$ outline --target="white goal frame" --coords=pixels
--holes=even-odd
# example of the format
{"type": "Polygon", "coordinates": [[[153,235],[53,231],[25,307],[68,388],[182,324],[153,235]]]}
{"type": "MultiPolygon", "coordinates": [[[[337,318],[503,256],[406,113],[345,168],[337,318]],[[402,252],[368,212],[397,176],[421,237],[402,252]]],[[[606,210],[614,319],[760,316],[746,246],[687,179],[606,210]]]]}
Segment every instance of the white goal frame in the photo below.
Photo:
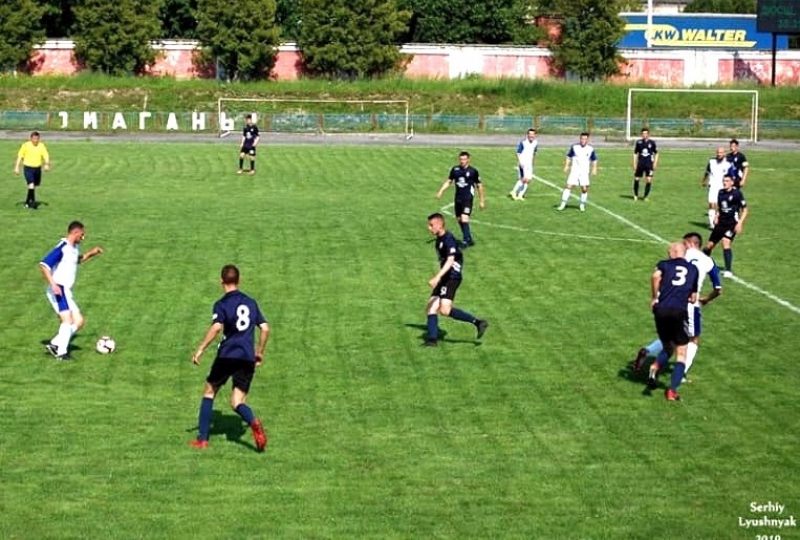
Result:
{"type": "MultiPolygon", "coordinates": [[[[638,137],[638,134],[632,133],[632,99],[635,92],[646,93],[706,93],[729,94],[747,94],[751,95],[750,126],[750,131],[746,140],[755,143],[758,141],[758,112],[759,94],[758,90],[689,89],[647,88],[629,88],[628,91],[626,111],[626,121],[625,136],[627,141],[631,141],[638,137]]],[[[715,137],[711,138],[698,137],[694,138],[686,137],[666,137],[658,136],[659,139],[685,140],[719,140],[715,137]]]]}
{"type": "MultiPolygon", "coordinates": [[[[413,127],[410,114],[410,100],[406,99],[386,100],[348,100],[326,99],[300,99],[278,98],[236,98],[220,97],[218,100],[217,109],[218,131],[221,138],[231,134],[231,132],[224,130],[222,125],[223,105],[226,102],[253,103],[268,103],[329,104],[362,105],[398,104],[404,105],[404,134],[407,140],[413,137],[413,127]]],[[[251,112],[256,113],[259,111],[252,111],[251,112]]]]}

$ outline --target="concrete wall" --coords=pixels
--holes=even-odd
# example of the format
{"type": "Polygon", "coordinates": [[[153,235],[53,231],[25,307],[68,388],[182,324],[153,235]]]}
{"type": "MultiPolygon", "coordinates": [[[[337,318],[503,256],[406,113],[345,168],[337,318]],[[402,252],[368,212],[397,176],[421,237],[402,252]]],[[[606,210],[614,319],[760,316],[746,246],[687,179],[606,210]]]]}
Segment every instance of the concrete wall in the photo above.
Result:
{"type": "MultiPolygon", "coordinates": [[[[637,50],[621,50],[628,63],[623,68],[623,74],[615,80],[625,84],[648,83],[669,86],[710,85],[744,81],[770,84],[772,71],[771,58],[769,52],[697,49],[669,50],[637,50]]],[[[414,56],[405,68],[407,77],[457,78],[473,74],[494,77],[551,78],[549,49],[537,47],[466,46],[443,45],[404,45],[401,51],[414,56]]],[[[164,54],[151,69],[152,75],[166,75],[181,79],[204,76],[193,63],[196,43],[186,41],[168,41],[161,47],[164,54]]],[[[36,50],[32,59],[33,72],[37,75],[72,74],[80,70],[74,61],[72,41],[49,41],[36,50]]],[[[280,80],[296,80],[301,75],[300,52],[292,43],[280,47],[273,76],[280,80]]],[[[781,85],[800,85],[800,51],[779,51],[777,58],[776,82],[781,85]]]]}

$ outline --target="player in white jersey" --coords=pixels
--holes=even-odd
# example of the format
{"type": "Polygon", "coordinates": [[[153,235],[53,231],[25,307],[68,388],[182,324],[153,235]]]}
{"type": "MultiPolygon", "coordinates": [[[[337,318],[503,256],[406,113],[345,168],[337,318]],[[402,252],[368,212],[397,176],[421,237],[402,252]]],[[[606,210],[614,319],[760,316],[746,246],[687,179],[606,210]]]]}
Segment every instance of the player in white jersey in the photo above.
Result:
{"type": "Polygon", "coordinates": [[[527,130],[526,137],[519,142],[516,153],[517,159],[518,179],[514,187],[509,194],[512,199],[517,200],[523,200],[526,192],[533,177],[533,170],[538,149],[538,141],[536,138],[536,130],[532,128],[527,130]]]}
{"type": "Polygon", "coordinates": [[[580,186],[581,190],[580,201],[580,211],[585,211],[585,207],[588,197],[588,192],[590,184],[590,174],[594,176],[597,174],[597,157],[593,147],[588,144],[589,135],[586,131],[580,134],[579,143],[571,146],[567,153],[564,168],[565,173],[569,172],[565,187],[562,192],[561,203],[557,210],[561,211],[565,208],[573,187],[580,186]]]}
{"type": "Polygon", "coordinates": [[[716,151],[716,156],[708,160],[701,184],[704,187],[708,186],[708,210],[709,228],[713,230],[717,206],[717,200],[719,191],[723,189],[723,178],[728,173],[731,166],[730,162],[726,159],[726,151],[724,147],[718,147],[716,151]]]}
{"type": "MultiPolygon", "coordinates": [[[[702,237],[698,232],[691,232],[684,235],[683,240],[686,250],[685,259],[692,263],[698,270],[698,291],[702,290],[707,275],[710,279],[714,289],[705,297],[698,296],[697,302],[687,304],[688,315],[687,334],[691,337],[687,348],[685,363],[685,374],[689,371],[697,352],[702,328],[701,323],[701,307],[709,303],[722,294],[722,288],[719,270],[712,258],[701,251],[702,237]]],[[[668,363],[669,355],[664,349],[661,340],[657,339],[649,345],[640,349],[633,364],[634,371],[638,371],[648,356],[657,356],[657,363],[660,371],[668,363]]]]}
{"type": "Polygon", "coordinates": [[[74,333],[82,327],[85,321],[72,294],[72,288],[76,280],[78,264],[86,261],[103,252],[102,248],[96,247],[81,256],[79,246],[85,235],[85,226],[80,222],[74,221],[69,224],[67,235],[39,262],[41,271],[48,285],[46,295],[51,305],[61,321],[57,335],[45,347],[57,360],[69,360],[68,349],[69,343],[74,333]]]}

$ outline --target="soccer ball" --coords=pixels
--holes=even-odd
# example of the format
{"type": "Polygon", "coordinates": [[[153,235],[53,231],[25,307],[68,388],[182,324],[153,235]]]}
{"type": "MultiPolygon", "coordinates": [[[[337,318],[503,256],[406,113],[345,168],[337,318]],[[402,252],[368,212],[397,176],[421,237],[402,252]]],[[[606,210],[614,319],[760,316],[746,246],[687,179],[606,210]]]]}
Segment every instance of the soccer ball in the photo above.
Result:
{"type": "Polygon", "coordinates": [[[103,336],[96,343],[96,351],[101,354],[109,354],[115,351],[116,345],[115,341],[111,337],[103,336]]]}

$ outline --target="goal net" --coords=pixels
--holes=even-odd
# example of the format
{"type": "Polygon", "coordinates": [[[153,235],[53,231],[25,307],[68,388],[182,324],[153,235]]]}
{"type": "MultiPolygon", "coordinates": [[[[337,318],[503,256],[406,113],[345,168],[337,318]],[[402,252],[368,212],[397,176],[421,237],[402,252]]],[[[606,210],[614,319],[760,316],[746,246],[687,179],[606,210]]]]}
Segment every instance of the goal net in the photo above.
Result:
{"type": "Polygon", "coordinates": [[[410,139],[413,133],[410,116],[410,100],[347,100],[323,99],[243,98],[223,98],[218,99],[217,118],[220,138],[242,129],[247,114],[252,114],[255,122],[261,131],[305,133],[394,133],[410,139]]]}
{"type": "Polygon", "coordinates": [[[628,92],[626,114],[626,139],[630,141],[638,137],[641,129],[647,127],[656,139],[726,139],[735,138],[752,142],[758,142],[758,90],[676,89],[630,88],[628,92]]]}

